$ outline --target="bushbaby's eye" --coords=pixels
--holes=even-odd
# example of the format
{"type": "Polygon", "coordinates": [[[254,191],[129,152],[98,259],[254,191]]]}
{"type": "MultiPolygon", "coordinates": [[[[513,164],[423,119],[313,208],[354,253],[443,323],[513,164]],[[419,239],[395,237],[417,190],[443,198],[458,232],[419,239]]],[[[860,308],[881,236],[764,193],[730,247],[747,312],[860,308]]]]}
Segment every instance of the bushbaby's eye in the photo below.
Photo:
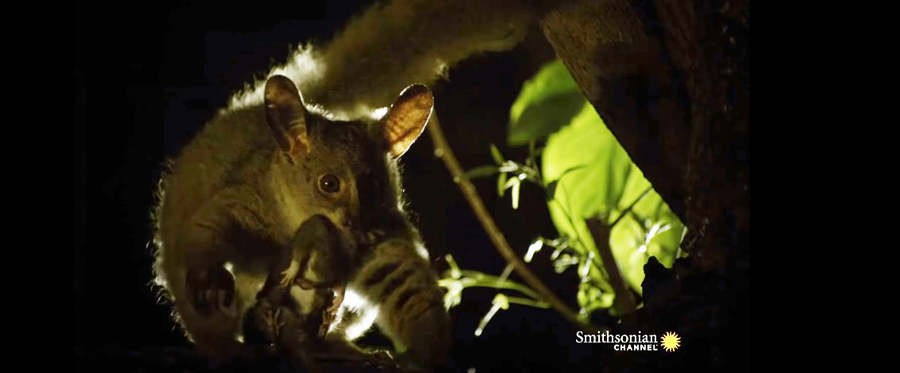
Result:
{"type": "Polygon", "coordinates": [[[319,179],[319,188],[323,191],[327,193],[337,193],[340,189],[340,180],[335,176],[331,174],[326,174],[319,179]]]}

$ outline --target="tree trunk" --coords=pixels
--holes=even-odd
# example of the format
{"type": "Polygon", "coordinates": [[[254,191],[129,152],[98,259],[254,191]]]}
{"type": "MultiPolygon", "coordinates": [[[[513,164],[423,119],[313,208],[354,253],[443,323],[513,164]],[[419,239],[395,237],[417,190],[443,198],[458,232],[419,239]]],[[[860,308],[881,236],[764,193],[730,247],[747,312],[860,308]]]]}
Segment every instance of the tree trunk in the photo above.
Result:
{"type": "MultiPolygon", "coordinates": [[[[682,336],[686,345],[712,335],[723,340],[739,318],[735,305],[749,288],[749,1],[705,0],[688,1],[674,0],[641,1],[603,0],[568,3],[544,16],[541,21],[543,31],[589,101],[656,190],[689,229],[681,245],[691,258],[678,260],[671,271],[662,267],[653,259],[645,266],[644,306],[623,328],[669,328],[693,331],[682,336]]],[[[708,350],[709,364],[716,365],[724,361],[723,353],[713,343],[708,350]]]]}

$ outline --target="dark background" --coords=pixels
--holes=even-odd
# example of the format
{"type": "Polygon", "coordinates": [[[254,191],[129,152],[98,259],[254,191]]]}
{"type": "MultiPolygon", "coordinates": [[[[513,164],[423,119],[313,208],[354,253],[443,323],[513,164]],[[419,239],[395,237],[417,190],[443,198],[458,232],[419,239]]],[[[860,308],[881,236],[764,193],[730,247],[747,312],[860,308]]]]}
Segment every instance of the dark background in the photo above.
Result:
{"type": "MultiPolygon", "coordinates": [[[[272,63],[284,63],[291,47],[302,41],[326,42],[369,1],[347,1],[338,6],[321,2],[310,5],[295,1],[276,4],[245,2],[240,6],[193,3],[189,6],[175,2],[148,8],[114,9],[111,15],[109,6],[81,5],[75,9],[74,127],[74,345],[76,365],[126,370],[177,370],[181,351],[188,351],[189,344],[168,316],[168,309],[150,289],[152,259],[146,246],[150,236],[149,216],[161,163],[184,145],[235,91],[267,71],[272,63]]],[[[495,291],[488,289],[464,290],[462,303],[451,311],[455,326],[454,368],[459,371],[580,371],[599,370],[605,346],[574,344],[576,329],[553,311],[514,306],[497,314],[479,338],[473,336],[479,320],[490,308],[495,291]]],[[[491,163],[489,144],[495,143],[508,158],[524,160],[526,150],[505,148],[505,135],[509,109],[523,82],[554,55],[538,29],[533,29],[527,40],[513,51],[476,56],[449,70],[449,81],[435,83],[436,109],[451,146],[465,169],[491,163]]],[[[447,268],[442,257],[451,252],[461,267],[499,275],[505,266],[440,160],[433,156],[433,144],[425,134],[403,158],[406,195],[437,269],[447,268]]],[[[477,179],[474,184],[513,248],[523,255],[530,241],[539,235],[556,237],[541,190],[531,184],[523,187],[520,208],[512,211],[509,199],[496,196],[495,179],[477,179]]],[[[530,264],[535,272],[571,306],[576,307],[577,278],[572,268],[561,274],[555,274],[544,251],[530,264]]],[[[365,341],[376,344],[385,342],[374,331],[365,341]]]]}

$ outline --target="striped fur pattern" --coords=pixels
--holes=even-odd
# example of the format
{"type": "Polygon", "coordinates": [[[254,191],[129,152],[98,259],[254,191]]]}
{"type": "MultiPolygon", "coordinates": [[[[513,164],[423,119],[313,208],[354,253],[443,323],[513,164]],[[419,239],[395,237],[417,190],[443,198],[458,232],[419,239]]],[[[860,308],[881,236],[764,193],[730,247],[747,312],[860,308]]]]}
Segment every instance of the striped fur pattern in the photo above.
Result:
{"type": "Polygon", "coordinates": [[[352,290],[370,305],[377,306],[377,315],[374,319],[380,330],[393,340],[398,347],[409,350],[415,359],[430,364],[438,364],[449,346],[449,324],[442,300],[442,293],[437,285],[436,278],[427,260],[415,246],[415,242],[398,237],[381,242],[375,246],[350,284],[347,290],[352,290]]]}

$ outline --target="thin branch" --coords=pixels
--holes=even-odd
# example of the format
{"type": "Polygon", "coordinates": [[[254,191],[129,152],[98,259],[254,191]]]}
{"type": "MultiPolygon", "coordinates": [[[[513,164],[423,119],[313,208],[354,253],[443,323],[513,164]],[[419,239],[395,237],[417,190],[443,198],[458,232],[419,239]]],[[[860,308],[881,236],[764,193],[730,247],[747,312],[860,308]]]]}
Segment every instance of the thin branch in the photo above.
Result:
{"type": "Polygon", "coordinates": [[[626,284],[620,272],[616,261],[611,251],[609,244],[609,238],[611,227],[604,225],[600,219],[596,218],[586,219],[586,223],[593,237],[597,249],[601,257],[601,261],[608,275],[610,284],[613,288],[616,294],[615,301],[616,309],[623,315],[630,313],[636,309],[636,302],[630,289],[626,284]]]}
{"type": "Polygon", "coordinates": [[[476,271],[461,270],[462,277],[455,279],[443,279],[439,280],[439,284],[442,282],[459,282],[464,288],[477,287],[482,287],[500,289],[515,290],[536,300],[542,299],[540,295],[533,290],[524,285],[518,283],[511,280],[506,280],[500,281],[497,277],[484,274],[476,271]]]}
{"type": "Polygon", "coordinates": [[[507,296],[507,299],[510,304],[517,304],[529,306],[537,308],[549,308],[549,304],[545,302],[541,301],[536,301],[531,299],[518,297],[507,296]]]}
{"type": "Polygon", "coordinates": [[[474,186],[466,176],[445,139],[436,113],[432,113],[428,129],[434,144],[436,156],[442,159],[494,245],[498,251],[517,272],[530,287],[540,294],[542,299],[569,321],[574,324],[583,327],[587,331],[594,332],[596,328],[579,320],[576,313],[571,309],[548,288],[525,264],[513,251],[485,207],[474,186]]]}
{"type": "Polygon", "coordinates": [[[605,268],[607,274],[611,285],[616,293],[616,309],[620,311],[623,315],[633,312],[636,308],[636,301],[629,287],[625,282],[620,272],[616,261],[611,251],[609,244],[609,236],[612,228],[621,221],[624,216],[633,211],[634,206],[644,198],[653,189],[649,186],[645,191],[630,204],[619,216],[616,220],[607,226],[599,219],[587,219],[586,223],[593,237],[595,245],[600,255],[602,263],[605,268]]]}

